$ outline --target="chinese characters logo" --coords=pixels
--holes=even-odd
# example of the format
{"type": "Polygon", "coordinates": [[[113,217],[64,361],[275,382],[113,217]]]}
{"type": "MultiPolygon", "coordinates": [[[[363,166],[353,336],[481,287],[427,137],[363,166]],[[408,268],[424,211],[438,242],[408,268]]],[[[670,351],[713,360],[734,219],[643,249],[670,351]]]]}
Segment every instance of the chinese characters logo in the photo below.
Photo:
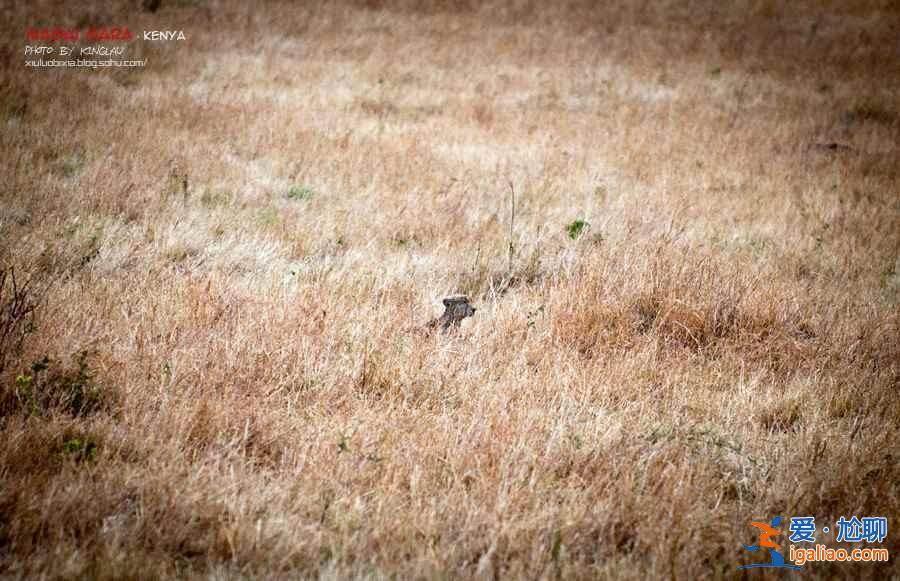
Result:
{"type": "Polygon", "coordinates": [[[765,568],[801,569],[805,563],[818,561],[825,562],[887,562],[890,558],[887,548],[871,547],[872,543],[881,543],[887,536],[887,517],[840,517],[835,521],[834,532],[827,526],[821,527],[821,533],[827,534],[832,531],[835,543],[865,543],[865,546],[835,547],[816,542],[817,524],[814,516],[790,517],[788,542],[790,543],[787,561],[778,543],[774,538],[786,534],[777,528],[782,524],[782,517],[775,516],[770,523],[754,521],[750,524],[759,531],[758,542],[753,545],[742,545],[744,549],[753,553],[764,550],[768,552],[769,561],[740,566],[739,569],[765,568]],[[804,546],[799,543],[807,543],[813,546],[804,546]]]}

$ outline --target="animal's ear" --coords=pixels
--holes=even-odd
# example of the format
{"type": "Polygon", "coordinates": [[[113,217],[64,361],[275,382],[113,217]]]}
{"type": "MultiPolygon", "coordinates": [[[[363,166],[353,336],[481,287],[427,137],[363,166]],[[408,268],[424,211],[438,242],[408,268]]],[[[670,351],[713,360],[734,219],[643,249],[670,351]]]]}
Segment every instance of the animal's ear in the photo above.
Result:
{"type": "Polygon", "coordinates": [[[451,307],[449,306],[453,303],[452,302],[449,298],[445,298],[442,302],[445,307],[451,307]]]}

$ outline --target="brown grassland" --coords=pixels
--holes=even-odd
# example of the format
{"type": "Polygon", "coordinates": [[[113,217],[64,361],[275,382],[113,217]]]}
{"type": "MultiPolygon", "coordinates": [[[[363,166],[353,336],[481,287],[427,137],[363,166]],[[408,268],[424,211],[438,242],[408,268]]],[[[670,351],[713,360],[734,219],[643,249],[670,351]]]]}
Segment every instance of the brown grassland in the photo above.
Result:
{"type": "Polygon", "coordinates": [[[568,2],[239,2],[235,0],[164,0],[158,13],[141,12],[138,2],[4,2],[0,8],[0,261],[0,576],[16,578],[244,578],[731,578],[739,565],[767,560],[740,548],[757,540],[749,521],[812,514],[822,526],[842,516],[888,516],[889,563],[808,563],[803,577],[897,578],[900,530],[900,6],[896,1],[568,2]],[[129,43],[126,58],[147,58],[146,67],[129,69],[30,69],[23,64],[28,25],[184,30],[187,41],[129,43]],[[478,312],[450,334],[422,332],[444,295],[467,292],[478,312]]]}

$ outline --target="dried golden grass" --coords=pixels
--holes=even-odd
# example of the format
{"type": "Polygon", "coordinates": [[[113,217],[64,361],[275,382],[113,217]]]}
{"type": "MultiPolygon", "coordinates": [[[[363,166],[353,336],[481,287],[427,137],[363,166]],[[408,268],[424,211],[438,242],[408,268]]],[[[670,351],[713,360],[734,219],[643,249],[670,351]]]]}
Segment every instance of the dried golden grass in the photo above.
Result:
{"type": "MultiPolygon", "coordinates": [[[[27,71],[10,55],[0,71],[0,249],[4,263],[46,288],[25,339],[0,378],[0,572],[9,577],[434,577],[719,578],[733,575],[753,518],[814,514],[826,523],[844,515],[895,517],[899,513],[900,233],[897,61],[891,54],[899,15],[890,2],[698,4],[367,1],[329,4],[165,2],[158,16],[134,12],[124,2],[73,6],[44,1],[9,7],[1,24],[4,54],[17,56],[23,27],[50,18],[62,27],[97,23],[185,29],[189,42],[130,47],[149,59],[142,71],[27,71]],[[467,292],[479,311],[452,336],[417,332],[451,291],[467,292]],[[48,370],[31,368],[47,355],[48,370]]],[[[896,573],[895,560],[887,565],[810,563],[806,575],[884,578],[896,573]]],[[[898,553],[897,536],[890,532],[885,546],[898,553]]]]}

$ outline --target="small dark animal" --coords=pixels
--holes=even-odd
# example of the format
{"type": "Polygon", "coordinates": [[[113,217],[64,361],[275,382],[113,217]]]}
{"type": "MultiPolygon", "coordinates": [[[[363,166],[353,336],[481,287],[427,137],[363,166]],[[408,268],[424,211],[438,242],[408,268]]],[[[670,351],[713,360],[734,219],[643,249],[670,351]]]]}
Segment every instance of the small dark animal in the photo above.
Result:
{"type": "Polygon", "coordinates": [[[430,321],[427,325],[428,329],[433,329],[439,326],[444,333],[450,329],[459,327],[463,319],[474,315],[476,309],[470,305],[468,297],[464,295],[452,295],[442,300],[445,308],[444,313],[439,317],[430,321]]]}

